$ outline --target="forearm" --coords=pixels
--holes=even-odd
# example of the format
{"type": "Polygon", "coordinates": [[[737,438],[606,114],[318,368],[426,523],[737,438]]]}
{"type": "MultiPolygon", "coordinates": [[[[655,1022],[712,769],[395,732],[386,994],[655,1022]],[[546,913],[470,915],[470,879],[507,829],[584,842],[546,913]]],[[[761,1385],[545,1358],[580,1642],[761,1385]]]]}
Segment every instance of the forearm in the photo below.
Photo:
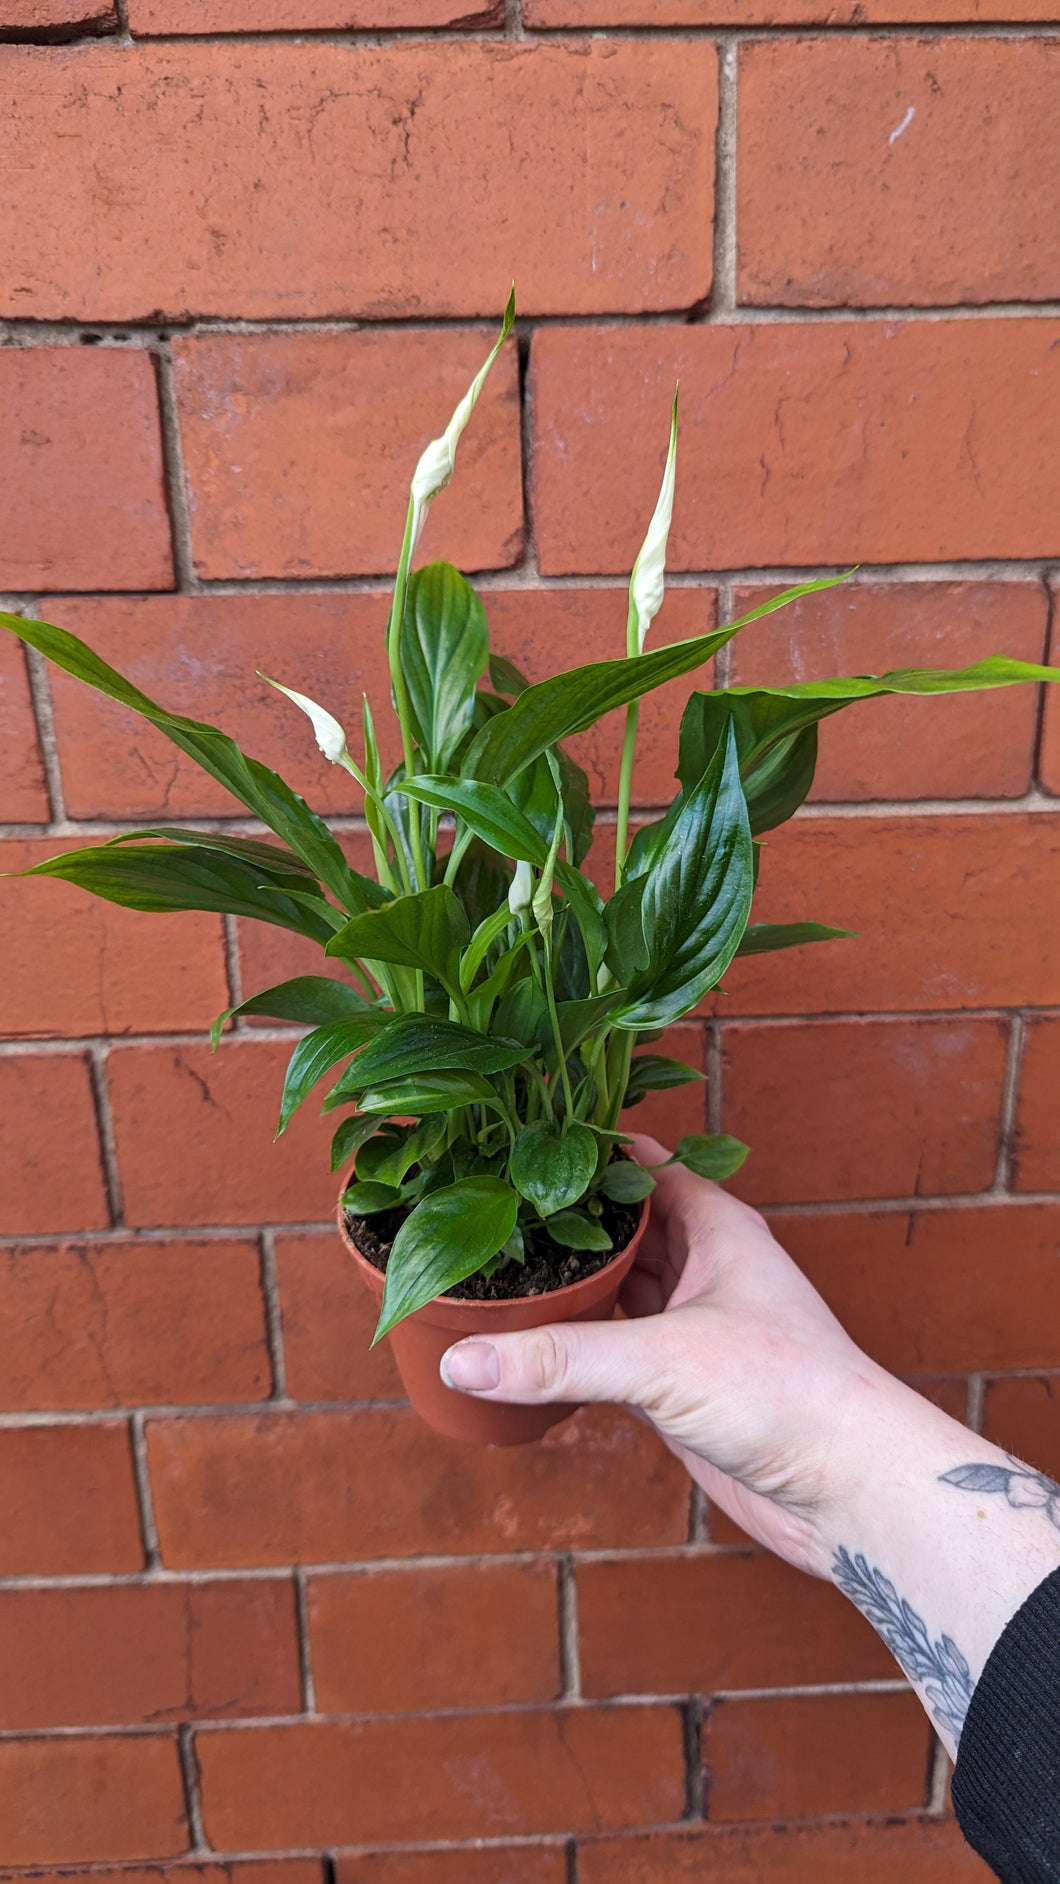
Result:
{"type": "Polygon", "coordinates": [[[915,1685],[950,1753],[955,1753],[967,1707],[988,1655],[1010,1619],[1035,1587],[1060,1565],[1060,1490],[868,1362],[852,1387],[849,1403],[837,1410],[837,1434],[829,1494],[822,1501],[819,1536],[834,1581],[868,1616],[915,1685]]]}

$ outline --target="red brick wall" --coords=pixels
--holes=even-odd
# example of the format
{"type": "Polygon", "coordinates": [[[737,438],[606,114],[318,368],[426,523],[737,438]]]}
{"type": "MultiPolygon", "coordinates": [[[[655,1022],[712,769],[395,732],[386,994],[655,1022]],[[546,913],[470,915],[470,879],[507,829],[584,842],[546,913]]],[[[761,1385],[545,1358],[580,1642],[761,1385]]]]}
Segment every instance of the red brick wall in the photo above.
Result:
{"type": "MultiPolygon", "coordinates": [[[[167,703],[223,723],[358,838],[358,798],[254,674],[260,666],[352,715],[363,685],[386,698],[380,632],[411,467],[479,362],[514,273],[520,340],[498,363],[424,547],[482,573],[496,640],[536,673],[621,646],[624,579],[655,495],[672,380],[681,375],[684,428],[664,630],[686,635],[796,572],[860,561],[853,583],[749,631],[716,670],[733,682],[1047,651],[1060,467],[1057,43],[1041,0],[521,0],[249,0],[0,0],[3,75],[0,591],[80,633],[167,703]]],[[[335,1240],[321,1126],[308,1114],[270,1144],[289,1028],[238,1025],[212,1059],[203,1033],[221,1006],[307,963],[299,943],[204,915],[147,919],[43,882],[0,885],[6,950],[0,1000],[0,1867],[139,1884],[172,1871],[195,1884],[681,1884],[695,1880],[952,1884],[986,1876],[959,1843],[929,1726],[870,1629],[838,1595],[773,1561],[701,1504],[647,1430],[615,1410],[591,1410],[523,1452],[468,1452],[430,1436],[410,1414],[335,1240]]],[[[756,1147],[742,1180],[860,1341],[952,1411],[1050,1470],[1059,1469],[1060,727],[1030,692],[865,706],[825,725],[814,801],[768,844],[760,913],[857,928],[860,941],[739,965],[709,1010],[674,1033],[709,1075],[705,1097],[667,1096],[651,1116],[661,1132],[724,1124],[756,1147]]],[[[226,818],[232,806],[158,736],[8,643],[0,646],[0,864],[4,870],[135,822],[226,818]]],[[[669,793],[680,686],[645,710],[638,802],[669,793]]],[[[581,742],[603,803],[615,790],[608,732],[581,742]]]]}

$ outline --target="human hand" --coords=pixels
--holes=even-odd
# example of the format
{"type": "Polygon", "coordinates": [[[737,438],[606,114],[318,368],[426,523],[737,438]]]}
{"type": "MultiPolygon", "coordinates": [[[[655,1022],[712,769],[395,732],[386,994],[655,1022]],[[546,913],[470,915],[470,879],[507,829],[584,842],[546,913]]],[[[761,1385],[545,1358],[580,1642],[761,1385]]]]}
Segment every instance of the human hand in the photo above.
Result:
{"type": "MultiPolygon", "coordinates": [[[[518,1402],[609,1401],[624,1403],[647,1417],[710,1497],[751,1535],[800,1567],[827,1577],[830,1556],[828,1507],[840,1496],[846,1449],[839,1443],[866,1390],[896,1384],[860,1352],[755,1210],[677,1165],[659,1171],[650,1221],[620,1300],[628,1321],[567,1323],[458,1343],[442,1359],[446,1384],[483,1398],[518,1402]]],[[[654,1139],[640,1136],[633,1143],[640,1162],[656,1165],[668,1155],[654,1139]]]]}

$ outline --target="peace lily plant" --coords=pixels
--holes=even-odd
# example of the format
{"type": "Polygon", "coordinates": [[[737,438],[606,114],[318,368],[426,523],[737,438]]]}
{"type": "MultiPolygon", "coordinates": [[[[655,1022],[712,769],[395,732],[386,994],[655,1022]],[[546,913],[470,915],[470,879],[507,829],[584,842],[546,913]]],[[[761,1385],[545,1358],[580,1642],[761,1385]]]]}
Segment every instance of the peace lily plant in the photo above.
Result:
{"type": "MultiPolygon", "coordinates": [[[[998,656],[957,671],[918,670],[773,687],[692,692],[680,726],[676,796],[664,816],[628,834],[639,700],[648,692],[700,666],[756,618],[842,578],[803,583],[723,628],[650,649],[646,639],[661,605],[676,472],[677,397],[659,500],[630,580],[626,654],[530,685],[511,662],[490,652],[486,612],[471,585],[447,562],[411,568],[430,503],[453,475],[459,441],[515,314],[510,299],[497,342],[442,436],[428,446],[415,469],[386,638],[403,760],[385,777],[367,697],[353,757],[348,732],[327,707],[278,680],[271,683],[309,717],[322,753],[359,782],[374,856],[374,877],[353,869],[329,826],[279,777],[215,728],[166,711],[62,628],[6,615],[3,624],[62,668],[144,716],[223,785],[272,838],[170,827],[142,830],[43,862],[26,874],[62,877],[110,901],[144,911],[213,910],[275,924],[312,939],[349,977],[299,976],[241,1002],[214,1022],[213,1045],[233,1015],[265,1015],[310,1026],[293,1049],[281,1097],[279,1131],[326,1076],[323,1110],[338,1116],[330,1163],[351,1173],[342,1198],[346,1221],[386,1268],[377,1338],[445,1292],[516,1297],[532,1264],[535,1295],[608,1264],[634,1231],[655,1177],[625,1156],[619,1116],[647,1093],[700,1079],[694,1069],[644,1048],[718,986],[731,960],[847,934],[817,923],[751,923],[760,837],[793,815],[813,782],[818,722],[856,700],[886,694],[929,694],[1056,679],[1055,671],[998,656]],[[594,828],[586,778],[561,745],[616,708],[627,708],[615,827],[615,891],[604,898],[584,867],[594,828]]],[[[727,1135],[681,1137],[673,1157],[698,1173],[721,1180],[739,1168],[747,1148],[727,1135]]]]}

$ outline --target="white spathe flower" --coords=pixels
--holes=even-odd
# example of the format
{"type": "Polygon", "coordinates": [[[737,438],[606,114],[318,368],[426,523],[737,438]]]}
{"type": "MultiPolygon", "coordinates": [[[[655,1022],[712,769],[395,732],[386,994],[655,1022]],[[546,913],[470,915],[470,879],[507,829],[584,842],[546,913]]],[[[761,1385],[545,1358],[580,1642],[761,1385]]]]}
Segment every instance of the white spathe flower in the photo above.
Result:
{"type": "Polygon", "coordinates": [[[456,409],[443,435],[430,442],[420,457],[411,484],[411,496],[413,512],[409,555],[413,555],[424,525],[431,500],[451,481],[455,465],[456,447],[474,408],[491,367],[513,325],[515,308],[513,287],[505,311],[499,337],[484,364],[456,409]]]}
{"type": "Polygon", "coordinates": [[[523,859],[516,863],[515,873],[508,893],[508,907],[515,916],[530,905],[533,891],[532,877],[530,864],[523,859]]]}
{"type": "Polygon", "coordinates": [[[340,723],[325,709],[303,694],[261,674],[261,678],[296,704],[310,719],[319,748],[326,758],[334,764],[347,764],[349,757],[345,732],[340,723]]]}
{"type": "Polygon", "coordinates": [[[673,404],[669,447],[659,497],[646,537],[634,565],[630,583],[631,614],[636,628],[638,653],[642,653],[649,628],[660,609],[664,598],[667,541],[672,519],[675,483],[677,434],[677,393],[676,389],[673,404]]]}

